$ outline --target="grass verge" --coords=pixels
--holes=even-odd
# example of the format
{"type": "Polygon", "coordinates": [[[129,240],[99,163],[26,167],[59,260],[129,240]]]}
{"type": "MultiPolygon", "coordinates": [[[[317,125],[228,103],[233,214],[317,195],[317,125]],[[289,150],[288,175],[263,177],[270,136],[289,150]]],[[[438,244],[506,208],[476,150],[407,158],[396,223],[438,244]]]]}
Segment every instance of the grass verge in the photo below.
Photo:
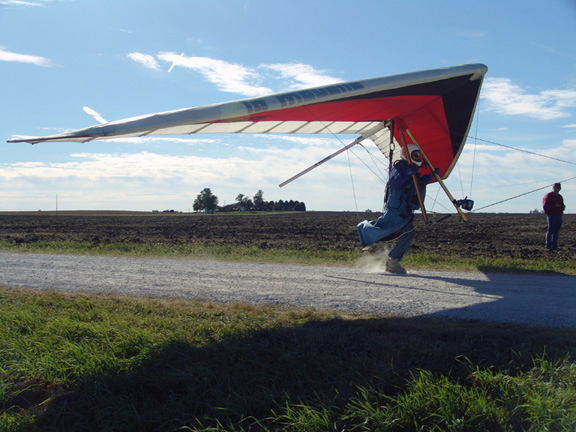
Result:
{"type": "Polygon", "coordinates": [[[189,243],[183,244],[154,244],[120,243],[94,244],[87,242],[72,242],[68,241],[46,242],[39,242],[24,244],[14,244],[0,240],[0,251],[9,252],[27,252],[61,254],[80,254],[158,258],[191,259],[216,259],[238,261],[263,261],[285,263],[320,264],[345,264],[353,262],[354,258],[359,255],[356,251],[340,251],[335,249],[321,250],[270,248],[262,248],[255,246],[243,246],[216,244],[189,243]]]}
{"type": "Polygon", "coordinates": [[[573,431],[576,426],[576,331],[472,322],[357,316],[315,311],[187,301],[124,298],[116,296],[74,294],[0,288],[0,431],[127,430],[150,431],[414,431],[418,430],[573,431]]]}
{"type": "MultiPolygon", "coordinates": [[[[158,258],[191,259],[215,259],[239,261],[249,261],[322,265],[353,265],[364,255],[360,250],[314,249],[263,248],[255,246],[246,246],[192,243],[180,244],[155,244],[121,243],[94,244],[87,242],[57,241],[41,241],[33,243],[16,244],[0,239],[0,251],[9,252],[25,252],[63,254],[80,254],[158,258]]],[[[434,269],[441,270],[445,269],[471,271],[512,272],[537,272],[576,275],[576,260],[535,260],[512,258],[468,258],[448,254],[440,255],[410,253],[405,258],[404,264],[413,268],[434,269]]]]}

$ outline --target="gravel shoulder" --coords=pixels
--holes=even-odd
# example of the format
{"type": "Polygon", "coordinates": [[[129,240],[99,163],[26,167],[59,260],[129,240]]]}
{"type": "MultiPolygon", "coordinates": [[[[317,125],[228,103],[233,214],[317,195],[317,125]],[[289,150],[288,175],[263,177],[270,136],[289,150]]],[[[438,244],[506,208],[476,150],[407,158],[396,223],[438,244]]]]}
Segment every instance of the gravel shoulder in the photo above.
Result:
{"type": "Polygon", "coordinates": [[[538,326],[576,328],[576,277],[567,276],[414,270],[405,275],[386,275],[376,261],[360,263],[354,267],[313,266],[212,261],[124,258],[92,256],[74,256],[16,253],[0,253],[0,286],[126,295],[130,296],[202,299],[231,303],[242,302],[259,305],[289,306],[356,313],[406,317],[425,316],[516,323],[538,326]]]}

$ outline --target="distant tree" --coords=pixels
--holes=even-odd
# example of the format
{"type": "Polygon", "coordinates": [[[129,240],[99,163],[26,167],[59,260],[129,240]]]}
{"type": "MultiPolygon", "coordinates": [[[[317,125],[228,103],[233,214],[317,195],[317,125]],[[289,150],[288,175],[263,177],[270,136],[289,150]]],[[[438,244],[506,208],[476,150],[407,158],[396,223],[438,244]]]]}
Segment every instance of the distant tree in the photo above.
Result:
{"type": "Polygon", "coordinates": [[[306,211],[306,206],[304,202],[302,202],[296,201],[295,204],[294,210],[297,211],[306,211]]]}
{"type": "Polygon", "coordinates": [[[253,206],[252,200],[248,197],[243,194],[239,194],[236,198],[236,201],[243,210],[250,210],[253,206]]]}
{"type": "Polygon", "coordinates": [[[263,197],[264,191],[260,190],[253,196],[253,201],[251,200],[243,194],[238,194],[236,201],[241,208],[250,209],[255,209],[259,211],[306,211],[306,205],[302,202],[291,200],[280,200],[276,202],[274,201],[265,201],[263,197]]]}
{"type": "Polygon", "coordinates": [[[205,188],[197,196],[196,200],[194,201],[193,208],[195,211],[204,210],[209,212],[213,212],[217,208],[218,202],[218,198],[212,192],[210,188],[205,188]]]}
{"type": "Polygon", "coordinates": [[[257,190],[259,191],[254,195],[253,200],[254,205],[257,211],[258,210],[264,210],[265,208],[265,204],[266,204],[263,198],[263,193],[265,193],[261,190],[257,190]]]}

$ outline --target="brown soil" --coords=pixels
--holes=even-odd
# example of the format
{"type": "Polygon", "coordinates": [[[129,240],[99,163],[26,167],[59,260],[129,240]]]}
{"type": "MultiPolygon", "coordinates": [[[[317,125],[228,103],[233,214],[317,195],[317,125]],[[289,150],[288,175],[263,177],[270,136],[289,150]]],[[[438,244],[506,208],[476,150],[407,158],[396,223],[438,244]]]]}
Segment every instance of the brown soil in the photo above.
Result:
{"type": "MultiPolygon", "coordinates": [[[[183,214],[58,212],[58,213],[39,212],[35,213],[0,213],[0,240],[18,244],[45,241],[77,241],[95,244],[118,243],[141,243],[146,244],[195,242],[207,244],[254,245],[261,248],[326,249],[344,250],[359,249],[360,245],[356,232],[356,225],[360,220],[377,218],[377,213],[326,212],[239,214],[183,214]]],[[[411,249],[412,252],[454,255],[466,257],[510,257],[528,259],[573,259],[576,255],[576,243],[573,238],[576,228],[576,214],[565,215],[560,237],[560,249],[555,254],[547,253],[543,247],[546,228],[546,219],[545,215],[519,214],[473,214],[468,214],[469,222],[463,222],[455,215],[441,222],[424,224],[421,215],[416,215],[417,237],[411,249]]]]}

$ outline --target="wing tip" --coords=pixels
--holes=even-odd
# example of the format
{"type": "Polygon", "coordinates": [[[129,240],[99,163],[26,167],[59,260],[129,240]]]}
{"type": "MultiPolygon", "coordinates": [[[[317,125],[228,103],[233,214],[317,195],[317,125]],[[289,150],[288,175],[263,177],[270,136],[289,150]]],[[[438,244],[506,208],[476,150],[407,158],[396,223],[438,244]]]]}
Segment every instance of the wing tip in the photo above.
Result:
{"type": "Polygon", "coordinates": [[[28,143],[33,145],[45,142],[79,142],[83,143],[91,141],[96,138],[89,135],[64,135],[62,136],[33,137],[15,137],[7,139],[6,143],[28,143]]]}
{"type": "Polygon", "coordinates": [[[27,143],[34,144],[36,140],[33,138],[32,137],[28,138],[18,138],[14,137],[6,140],[7,143],[27,143]]]}

